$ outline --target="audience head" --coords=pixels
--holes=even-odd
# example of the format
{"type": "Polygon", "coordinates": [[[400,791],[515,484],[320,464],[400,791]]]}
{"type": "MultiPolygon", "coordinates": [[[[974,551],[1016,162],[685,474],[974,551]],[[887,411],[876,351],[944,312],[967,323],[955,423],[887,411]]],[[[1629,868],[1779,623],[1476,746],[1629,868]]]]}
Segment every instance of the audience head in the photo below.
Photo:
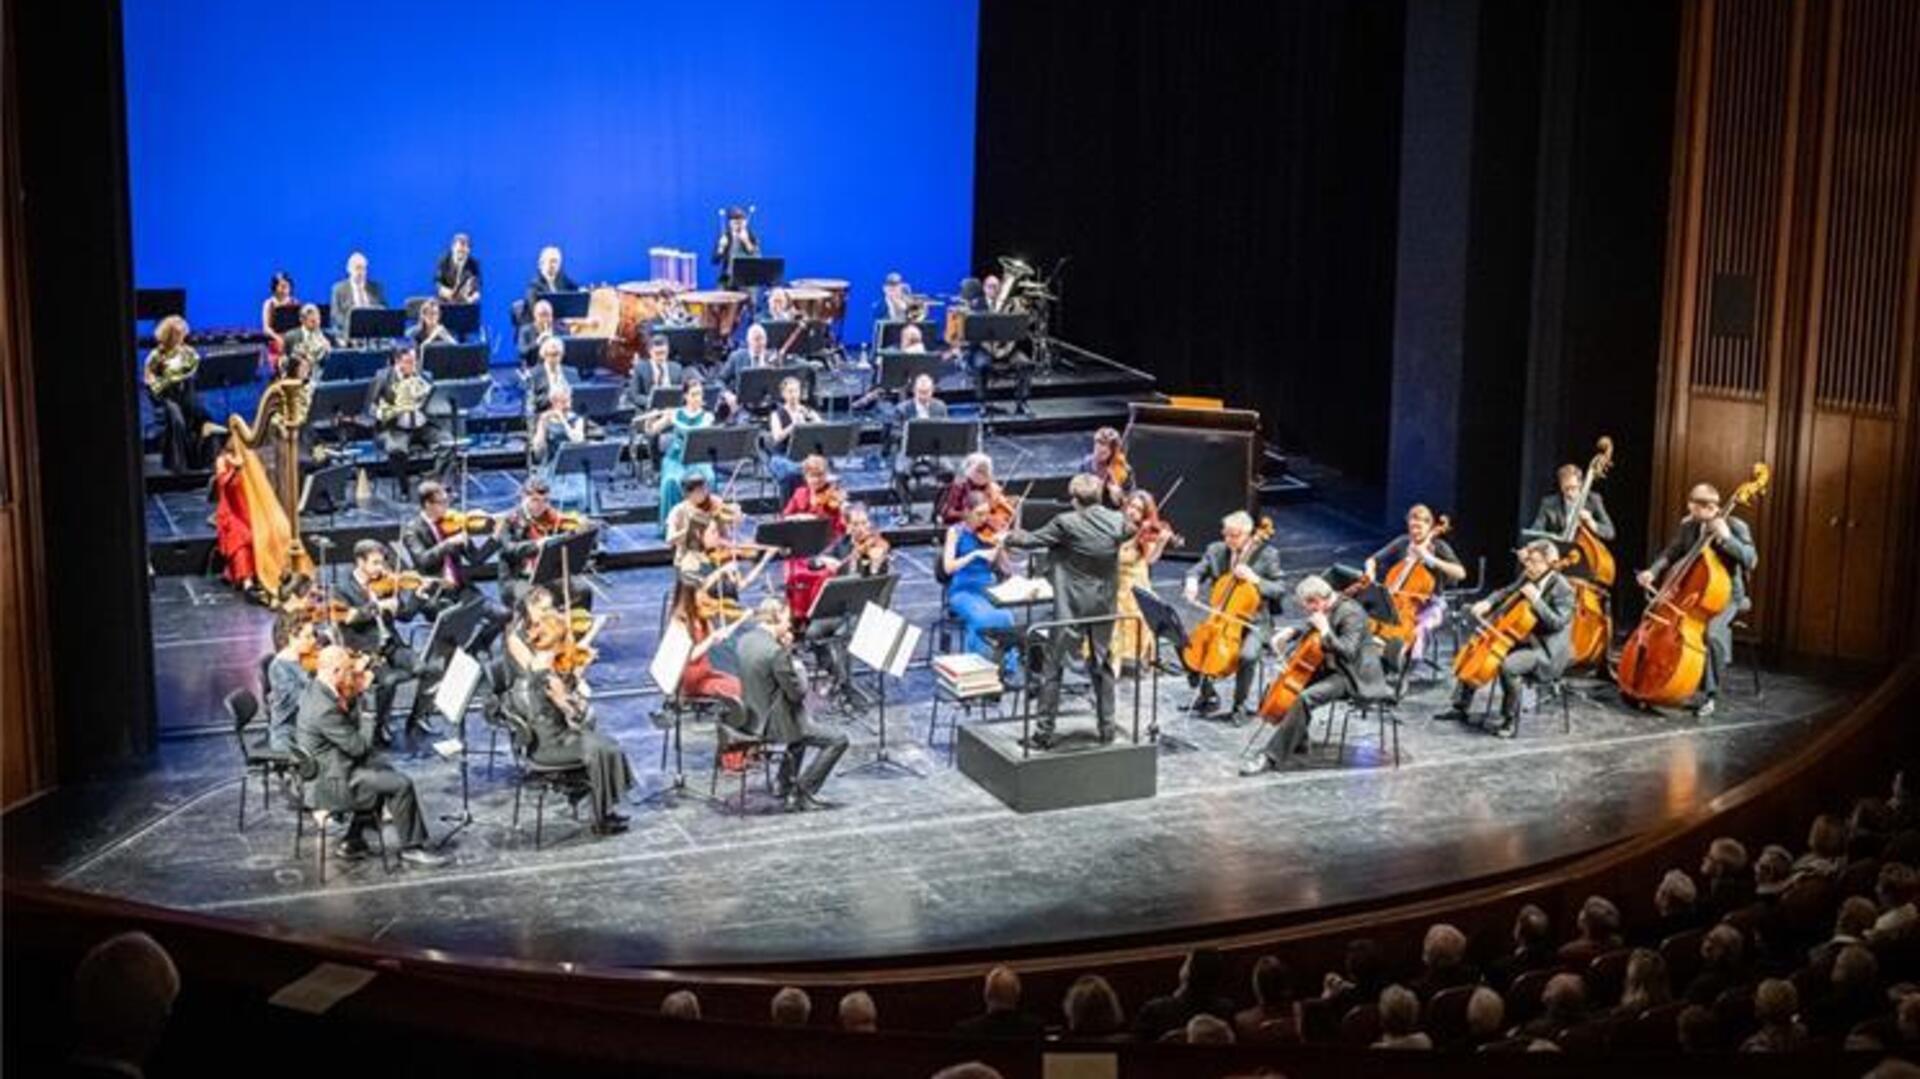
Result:
{"type": "Polygon", "coordinates": [[[1701,940],[1700,953],[1704,965],[1709,969],[1730,970],[1739,966],[1744,958],[1745,939],[1740,930],[1723,922],[1710,928],[1701,940]]]}
{"type": "Polygon", "coordinates": [[[660,1015],[670,1018],[696,1020],[701,1019],[701,1007],[697,996],[693,991],[682,989],[668,994],[662,1001],[660,1008],[660,1015]]]}
{"type": "Polygon", "coordinates": [[[1739,876],[1748,870],[1748,854],[1744,845],[1738,840],[1728,837],[1720,837],[1711,842],[1701,868],[1702,875],[1710,880],[1718,877],[1739,876]]]}
{"type": "Polygon", "coordinates": [[[1018,974],[1009,967],[997,966],[989,971],[985,977],[983,989],[983,999],[986,1010],[990,1012],[1012,1011],[1018,1008],[1022,995],[1022,984],[1018,974]]]}
{"type": "Polygon", "coordinates": [[[1882,908],[1889,910],[1914,902],[1920,881],[1912,867],[1896,862],[1890,862],[1880,868],[1876,883],[1876,897],[1882,908]]]}
{"type": "Polygon", "coordinates": [[[806,991],[797,987],[788,986],[777,991],[772,998],[770,1006],[770,1015],[773,1025],[799,1027],[806,1026],[810,1020],[811,1000],[806,991]]]}
{"type": "Polygon", "coordinates": [[[1586,998],[1585,982],[1581,975],[1570,973],[1561,973],[1553,976],[1548,982],[1542,994],[1542,1002],[1547,1017],[1561,1023],[1568,1023],[1578,1020],[1585,1010],[1586,998]]]}
{"type": "Polygon", "coordinates": [[[83,1054],[139,1066],[159,1041],[182,985],[179,973],[165,949],[146,933],[135,931],[115,935],[89,949],[76,968],[70,990],[76,1047],[83,1054]]]}
{"type": "Polygon", "coordinates": [[[1712,1011],[1700,1005],[1689,1005],[1680,1012],[1676,1019],[1676,1033],[1681,1049],[1688,1053],[1710,1052],[1717,1048],[1718,1036],[1717,1022],[1712,1011]]]}
{"type": "Polygon", "coordinates": [[[1845,854],[1847,828],[1844,821],[1832,814],[1822,814],[1815,818],[1810,828],[1808,842],[1809,853],[1822,858],[1839,858],[1845,854]]]}
{"type": "Polygon", "coordinates": [[[1253,995],[1256,1002],[1262,1006],[1271,1007],[1286,1003],[1291,997],[1291,975],[1289,969],[1276,955],[1263,955],[1255,962],[1251,978],[1253,995]]]}
{"type": "Polygon", "coordinates": [[[1652,949],[1638,948],[1630,954],[1625,973],[1621,1004],[1642,1010],[1667,1003],[1672,995],[1666,963],[1660,953],[1652,949]]]}
{"type": "Polygon", "coordinates": [[[1844,993],[1863,993],[1869,991],[1878,980],[1878,960],[1870,948],[1857,944],[1849,944],[1840,950],[1834,961],[1830,976],[1831,983],[1836,991],[1844,993]]]}
{"type": "Polygon", "coordinates": [[[1909,992],[1900,998],[1896,1006],[1896,1026],[1902,1040],[1909,1044],[1920,1042],[1920,992],[1909,992]]]}
{"type": "Polygon", "coordinates": [[[977,1060],[949,1066],[934,1074],[930,1079],[1003,1079],[1002,1072],[977,1060]]]}
{"type": "Polygon", "coordinates": [[[1518,948],[1539,947],[1549,943],[1551,938],[1551,922],[1545,911],[1535,904],[1528,903],[1522,906],[1516,914],[1512,932],[1513,941],[1518,948]]]}
{"type": "Polygon", "coordinates": [[[1792,983],[1786,979],[1770,978],[1760,982],[1754,991],[1753,1003],[1755,1020],[1763,1026],[1785,1025],[1792,1022],[1799,1006],[1798,995],[1792,983]]]}
{"type": "Polygon", "coordinates": [[[1691,877],[1682,870],[1672,869],[1665,874],[1656,889],[1654,900],[1656,912],[1664,917],[1684,913],[1691,910],[1697,901],[1697,889],[1691,877]]]}
{"type": "Polygon", "coordinates": [[[1609,900],[1600,896],[1590,896],[1585,900],[1577,918],[1577,928],[1583,938],[1592,941],[1604,942],[1617,938],[1621,922],[1621,917],[1617,906],[1609,900]]]}
{"type": "Polygon", "coordinates": [[[1395,984],[1380,991],[1377,1004],[1382,1032],[1390,1036],[1403,1036],[1413,1033],[1419,1025],[1420,1003],[1415,994],[1401,985],[1395,984]]]}
{"type": "Polygon", "coordinates": [[[1843,901],[1836,916],[1834,935],[1861,938],[1873,927],[1878,915],[1877,909],[1872,901],[1862,896],[1851,896],[1843,901]]]}
{"type": "Polygon", "coordinates": [[[1438,923],[1429,928],[1424,939],[1422,951],[1422,963],[1431,970],[1450,970],[1464,962],[1467,946],[1466,936],[1453,925],[1438,923]]]}
{"type": "Polygon", "coordinates": [[[1786,885],[1792,872],[1792,855],[1786,848],[1776,845],[1770,845],[1764,848],[1754,864],[1754,877],[1757,890],[1764,891],[1778,891],[1786,885]]]}
{"type": "Polygon", "coordinates": [[[1079,978],[1072,984],[1063,998],[1062,1007],[1069,1033],[1091,1037],[1104,1036],[1120,1032],[1125,1027],[1125,1017],[1120,1000],[1108,981],[1099,975],[1086,975],[1079,978]]]}
{"type": "Polygon", "coordinates": [[[1470,995],[1466,1010],[1466,1021],[1469,1032],[1475,1037],[1481,1039],[1492,1038],[1501,1031],[1505,1018],[1505,1003],[1500,994],[1485,986],[1476,986],[1470,995]]]}
{"type": "Polygon", "coordinates": [[[1349,942],[1344,953],[1344,970],[1349,981],[1363,988],[1377,983],[1384,967],[1384,961],[1375,942],[1369,938],[1361,938],[1349,942]]]}
{"type": "Polygon", "coordinates": [[[1202,1013],[1190,1018],[1185,1029],[1185,1040],[1187,1044],[1225,1045],[1234,1043],[1234,1035],[1232,1029],[1226,1021],[1214,1016],[1202,1013]]]}
{"type": "Polygon", "coordinates": [[[877,1033],[877,1007],[870,994],[863,990],[856,990],[843,995],[838,1006],[839,1027],[844,1031],[859,1033],[877,1033]]]}

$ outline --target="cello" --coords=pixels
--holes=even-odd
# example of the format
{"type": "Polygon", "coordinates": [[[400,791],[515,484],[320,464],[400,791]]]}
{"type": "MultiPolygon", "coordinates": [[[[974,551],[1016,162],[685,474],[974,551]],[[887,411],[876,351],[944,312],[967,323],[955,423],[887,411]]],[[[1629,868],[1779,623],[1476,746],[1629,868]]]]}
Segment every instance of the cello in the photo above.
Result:
{"type": "Polygon", "coordinates": [[[1243,548],[1231,561],[1228,570],[1213,582],[1206,606],[1210,613],[1189,635],[1181,653],[1182,660],[1190,671],[1205,678],[1224,678],[1233,673],[1238,665],[1242,639],[1264,601],[1256,585],[1236,578],[1234,571],[1252,561],[1272,537],[1274,530],[1271,520],[1263,517],[1243,548]]]}
{"type": "MultiPolygon", "coordinates": [[[[1712,546],[1714,531],[1703,523],[1699,536],[1685,557],[1671,567],[1661,587],[1653,593],[1638,626],[1628,640],[1620,657],[1617,682],[1623,697],[1646,706],[1679,705],[1695,693],[1703,678],[1707,660],[1706,625],[1731,603],[1733,576],[1712,546]]],[[[1720,509],[1715,521],[1723,520],[1764,493],[1770,481],[1770,466],[1755,462],[1750,480],[1740,485],[1720,509]]]]}
{"type": "MultiPolygon", "coordinates": [[[[1278,724],[1298,697],[1314,679],[1324,662],[1325,652],[1320,630],[1310,627],[1298,640],[1274,680],[1263,694],[1258,710],[1260,716],[1272,724],[1278,724]]],[[[1352,597],[1366,590],[1373,582],[1363,576],[1339,592],[1342,597],[1352,597]]]]}
{"type": "MultiPolygon", "coordinates": [[[[1499,608],[1480,620],[1481,627],[1456,654],[1452,672],[1459,683],[1479,689],[1493,682],[1499,675],[1503,662],[1514,647],[1531,636],[1538,622],[1532,603],[1519,586],[1515,586],[1499,608]]],[[[1577,564],[1581,557],[1577,551],[1571,551],[1554,563],[1551,572],[1559,572],[1577,564]]],[[[1537,585],[1547,579],[1544,575],[1533,583],[1537,585]]]]}
{"type": "MultiPolygon", "coordinates": [[[[1401,560],[1388,570],[1383,584],[1389,595],[1396,614],[1394,622],[1390,623],[1376,621],[1374,628],[1377,635],[1410,645],[1418,630],[1418,614],[1432,598],[1437,587],[1433,572],[1416,555],[1410,536],[1407,553],[1401,560]]],[[[1450,519],[1442,514],[1428,529],[1423,543],[1429,543],[1450,531],[1450,519]]]]}
{"type": "Polygon", "coordinates": [[[1577,596],[1571,643],[1571,664],[1583,667],[1599,663],[1605,658],[1612,638],[1612,627],[1609,598],[1616,575],[1615,561],[1605,544],[1582,519],[1595,480],[1604,476],[1612,465],[1613,443],[1609,437],[1603,436],[1596,443],[1596,454],[1589,462],[1578,493],[1570,509],[1566,526],[1555,538],[1562,548],[1577,551],[1586,569],[1584,578],[1569,578],[1577,596]]]}

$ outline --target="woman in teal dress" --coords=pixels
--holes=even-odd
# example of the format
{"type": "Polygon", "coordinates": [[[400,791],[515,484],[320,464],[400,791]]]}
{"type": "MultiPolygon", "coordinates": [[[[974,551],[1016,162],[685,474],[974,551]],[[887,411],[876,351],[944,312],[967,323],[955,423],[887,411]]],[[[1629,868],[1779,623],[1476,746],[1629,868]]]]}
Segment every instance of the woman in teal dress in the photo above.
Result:
{"type": "Polygon", "coordinates": [[[689,432],[713,424],[716,418],[704,408],[704,387],[697,377],[689,377],[685,383],[683,404],[680,408],[659,414],[645,424],[646,434],[653,436],[670,427],[671,433],[667,439],[660,466],[660,491],[659,518],[664,529],[667,516],[682,499],[683,479],[691,472],[698,472],[711,485],[714,481],[713,469],[707,464],[685,465],[683,455],[689,432]]]}

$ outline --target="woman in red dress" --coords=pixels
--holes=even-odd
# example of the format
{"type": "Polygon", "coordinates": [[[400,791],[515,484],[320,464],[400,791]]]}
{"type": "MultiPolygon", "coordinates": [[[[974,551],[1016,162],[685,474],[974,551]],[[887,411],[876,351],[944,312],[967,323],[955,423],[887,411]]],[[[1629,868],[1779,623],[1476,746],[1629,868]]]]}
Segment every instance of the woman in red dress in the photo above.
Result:
{"type": "Polygon", "coordinates": [[[224,574],[230,583],[245,592],[251,598],[263,598],[257,575],[253,533],[239,438],[229,438],[226,445],[216,458],[211,492],[215,505],[216,548],[224,563],[224,574]]]}
{"type": "MultiPolygon", "coordinates": [[[[789,499],[781,513],[782,518],[809,516],[824,518],[829,524],[829,545],[845,534],[845,494],[829,471],[826,459],[819,455],[809,455],[802,463],[803,483],[789,499]]],[[[796,625],[803,627],[819,590],[834,572],[815,559],[793,558],[786,563],[785,587],[788,604],[796,625]]]]}
{"type": "Polygon", "coordinates": [[[263,302],[261,313],[261,328],[267,339],[267,359],[270,370],[277,371],[284,351],[284,341],[282,335],[273,328],[273,316],[277,309],[286,307],[299,308],[300,302],[294,294],[294,284],[289,274],[282,270],[276,270],[270,280],[270,294],[263,302]]]}

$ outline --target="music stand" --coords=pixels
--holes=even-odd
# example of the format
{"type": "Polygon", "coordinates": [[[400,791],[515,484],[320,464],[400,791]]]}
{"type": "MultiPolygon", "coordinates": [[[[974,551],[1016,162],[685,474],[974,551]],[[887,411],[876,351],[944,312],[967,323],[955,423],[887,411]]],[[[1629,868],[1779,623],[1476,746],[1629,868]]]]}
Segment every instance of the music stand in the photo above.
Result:
{"type": "Polygon", "coordinates": [[[489,376],[480,377],[452,379],[435,382],[427,406],[428,413],[451,415],[454,424],[453,437],[457,443],[465,439],[465,413],[482,401],[493,387],[489,376]]]}
{"type": "Polygon", "coordinates": [[[831,525],[825,517],[796,517],[764,521],[756,527],[754,542],[784,550],[788,558],[811,558],[821,553],[830,543],[831,525]]]}
{"type": "MultiPolygon", "coordinates": [[[[585,290],[566,290],[539,294],[535,298],[535,303],[543,299],[550,304],[556,324],[560,324],[563,319],[578,319],[587,317],[590,304],[590,293],[585,290]]],[[[532,316],[530,307],[527,316],[530,321],[532,316]]]]}
{"type": "Polygon", "coordinates": [[[404,308],[360,307],[349,310],[346,336],[353,341],[391,340],[403,337],[405,333],[406,313],[404,308]]]}
{"type": "MultiPolygon", "coordinates": [[[[1162,599],[1149,588],[1136,585],[1131,591],[1139,609],[1147,631],[1162,648],[1171,645],[1176,656],[1183,652],[1187,639],[1186,630],[1173,606],[1162,599]]],[[[1149,729],[1149,739],[1164,740],[1170,745],[1187,749],[1198,749],[1198,744],[1188,739],[1173,735],[1163,735],[1158,724],[1158,693],[1153,694],[1149,729]]],[[[1161,649],[1156,649],[1156,668],[1160,665],[1161,649]]]]}
{"type": "Polygon", "coordinates": [[[298,304],[275,305],[271,310],[269,326],[274,332],[283,334],[300,327],[300,314],[302,305],[298,304]]]}
{"type": "Polygon", "coordinates": [[[672,410],[680,408],[684,403],[684,388],[676,386],[655,386],[650,391],[646,407],[648,411],[672,410]]]}
{"type": "Polygon", "coordinates": [[[462,339],[478,334],[480,327],[480,306],[478,302],[464,303],[454,303],[442,301],[440,306],[441,322],[449,332],[462,339]]]}
{"type": "Polygon", "coordinates": [[[860,424],[848,422],[844,423],[825,423],[797,424],[791,430],[786,451],[788,459],[797,463],[814,454],[830,459],[852,456],[857,446],[860,433],[860,424]]]}
{"type": "Polygon", "coordinates": [[[618,382],[585,381],[571,384],[575,412],[594,420],[603,420],[620,409],[624,386],[618,382]]]}
{"type": "Polygon", "coordinates": [[[571,368],[579,372],[584,379],[603,366],[608,339],[599,337],[561,336],[560,340],[564,349],[562,368],[571,368]]]}
{"type": "Polygon", "coordinates": [[[657,325],[649,330],[650,335],[665,336],[669,343],[669,359],[684,364],[704,365],[706,356],[706,328],[700,325],[676,326],[657,325]]]}
{"type": "Polygon", "coordinates": [[[372,380],[368,378],[357,378],[347,380],[313,383],[313,396],[310,403],[309,416],[317,420],[350,421],[362,415],[372,380]]]}
{"type": "Polygon", "coordinates": [[[754,457],[757,452],[758,429],[744,426],[707,426],[689,430],[681,456],[682,462],[689,467],[699,464],[707,464],[718,470],[720,465],[754,457]]]}
{"type": "Polygon", "coordinates": [[[357,466],[350,462],[321,468],[309,473],[304,479],[300,501],[295,513],[320,512],[327,514],[329,527],[333,526],[335,514],[351,507],[351,490],[356,480],[357,466]],[[314,507],[315,496],[324,500],[324,508],[314,507]]]}
{"type": "Polygon", "coordinates": [[[970,344],[1018,342],[1029,335],[1031,316],[1024,313],[975,312],[965,315],[962,321],[962,340],[970,344]]]}
{"type": "Polygon", "coordinates": [[[942,458],[966,455],[978,451],[981,443],[981,428],[978,420],[938,420],[914,419],[906,422],[904,456],[911,458],[942,458]]]}
{"type": "Polygon", "coordinates": [[[599,535],[599,526],[589,526],[573,534],[551,539],[543,544],[537,555],[531,580],[531,584],[545,584],[570,575],[566,568],[574,565],[585,566],[595,548],[599,535]]]}
{"type": "Polygon", "coordinates": [[[763,366],[746,368],[739,373],[735,394],[742,406],[755,411],[771,408],[778,395],[778,387],[785,378],[792,377],[800,379],[803,389],[803,399],[811,398],[813,390],[813,368],[803,364],[772,367],[763,366]]]}
{"type": "Polygon", "coordinates": [[[944,358],[937,354],[906,352],[895,350],[883,350],[879,355],[879,364],[876,385],[881,389],[906,391],[920,375],[925,374],[934,378],[937,386],[939,369],[944,365],[944,358]]]}
{"type": "Polygon", "coordinates": [[[594,442],[572,442],[564,444],[557,451],[550,470],[555,477],[570,471],[582,472],[586,495],[586,513],[591,516],[599,514],[599,502],[594,482],[595,471],[612,471],[625,444],[618,441],[598,441],[594,442]]]}
{"type": "MultiPolygon", "coordinates": [[[[466,715],[485,673],[480,663],[462,646],[455,646],[435,690],[433,701],[435,709],[455,727],[456,737],[436,742],[433,747],[442,757],[458,754],[461,774],[462,809],[459,815],[441,815],[441,821],[456,824],[441,840],[438,846],[443,849],[457,833],[472,823],[466,736],[466,715]]],[[[482,611],[483,604],[470,602],[444,611],[436,620],[429,644],[442,636],[442,626],[452,616],[466,608],[482,611]]]]}
{"type": "Polygon", "coordinates": [[[458,344],[435,343],[425,346],[421,351],[421,368],[435,380],[482,378],[489,374],[489,358],[486,344],[481,342],[458,344]]]}
{"type": "Polygon", "coordinates": [[[741,255],[733,257],[730,264],[731,284],[734,289],[746,289],[776,285],[784,278],[785,262],[784,257],[754,256],[741,255]]]}
{"type": "Polygon", "coordinates": [[[876,321],[873,339],[873,347],[877,350],[888,350],[897,348],[903,328],[910,324],[920,327],[923,345],[942,341],[943,329],[940,324],[925,320],[913,323],[903,321],[883,319],[876,321]]]}
{"type": "MultiPolygon", "coordinates": [[[[880,771],[892,768],[917,777],[924,776],[920,771],[889,756],[886,735],[886,677],[904,678],[909,660],[916,648],[923,631],[886,606],[882,600],[863,599],[848,651],[875,671],[877,685],[878,739],[874,757],[864,764],[849,770],[850,774],[871,770],[880,771]]],[[[835,577],[824,585],[813,609],[824,617],[829,612],[821,612],[822,602],[829,591],[835,591],[833,612],[844,614],[851,610],[839,594],[882,597],[888,596],[897,577],[890,575],[875,578],[835,577]]]]}
{"type": "Polygon", "coordinates": [[[321,363],[325,379],[321,384],[351,380],[369,379],[380,370],[387,366],[391,356],[391,351],[383,348],[345,348],[332,350],[321,363]]]}

